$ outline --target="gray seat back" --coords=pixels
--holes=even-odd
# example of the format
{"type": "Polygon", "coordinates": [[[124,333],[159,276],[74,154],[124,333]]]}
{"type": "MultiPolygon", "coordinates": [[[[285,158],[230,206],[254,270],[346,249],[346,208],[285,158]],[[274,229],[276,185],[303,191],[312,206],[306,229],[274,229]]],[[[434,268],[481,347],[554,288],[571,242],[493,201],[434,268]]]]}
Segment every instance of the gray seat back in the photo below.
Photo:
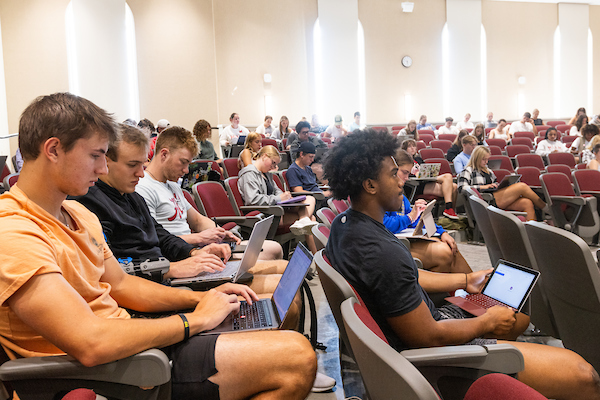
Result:
{"type": "Polygon", "coordinates": [[[498,260],[502,257],[502,253],[496,239],[495,233],[489,218],[487,208],[488,204],[475,195],[469,196],[469,203],[478,227],[482,234],[485,242],[492,265],[495,266],[498,260]]]}

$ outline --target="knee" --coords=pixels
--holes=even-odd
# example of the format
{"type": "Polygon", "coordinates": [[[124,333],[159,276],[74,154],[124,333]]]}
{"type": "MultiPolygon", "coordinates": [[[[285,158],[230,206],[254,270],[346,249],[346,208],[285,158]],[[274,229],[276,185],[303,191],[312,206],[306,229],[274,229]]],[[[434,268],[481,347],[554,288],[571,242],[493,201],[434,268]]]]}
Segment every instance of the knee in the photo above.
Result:
{"type": "Polygon", "coordinates": [[[436,247],[434,255],[434,259],[440,260],[439,264],[446,265],[451,264],[454,260],[454,255],[451,249],[447,244],[442,242],[436,243],[436,247]]]}
{"type": "Polygon", "coordinates": [[[266,240],[263,245],[263,250],[266,254],[270,260],[278,260],[283,258],[283,249],[281,245],[277,242],[270,240],[266,240]]]}
{"type": "Polygon", "coordinates": [[[576,369],[572,372],[576,375],[577,382],[578,381],[582,388],[586,387],[591,389],[595,391],[596,394],[600,393],[600,377],[598,373],[592,365],[588,363],[583,359],[581,359],[578,364],[576,369]]]}
{"type": "Polygon", "coordinates": [[[292,331],[286,331],[285,345],[289,356],[291,371],[295,371],[295,386],[311,389],[317,370],[317,359],[316,354],[309,342],[302,334],[292,331]]]}

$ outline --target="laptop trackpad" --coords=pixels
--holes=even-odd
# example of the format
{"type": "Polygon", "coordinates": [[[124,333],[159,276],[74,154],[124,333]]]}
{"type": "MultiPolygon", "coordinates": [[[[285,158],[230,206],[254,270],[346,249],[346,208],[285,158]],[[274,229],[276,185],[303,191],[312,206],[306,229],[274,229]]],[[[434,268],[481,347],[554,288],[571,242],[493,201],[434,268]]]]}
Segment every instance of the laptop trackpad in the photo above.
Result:
{"type": "Polygon", "coordinates": [[[449,297],[445,298],[445,300],[460,307],[462,309],[476,316],[480,316],[486,313],[486,309],[480,306],[469,301],[462,297],[455,296],[453,297],[449,297]]]}

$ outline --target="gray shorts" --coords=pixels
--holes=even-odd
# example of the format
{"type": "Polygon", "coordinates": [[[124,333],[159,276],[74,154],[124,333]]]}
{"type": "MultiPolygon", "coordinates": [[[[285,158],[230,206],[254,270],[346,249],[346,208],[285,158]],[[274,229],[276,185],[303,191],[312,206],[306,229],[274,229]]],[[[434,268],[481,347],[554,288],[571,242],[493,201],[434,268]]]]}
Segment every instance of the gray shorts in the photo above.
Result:
{"type": "MultiPolygon", "coordinates": [[[[438,310],[441,316],[440,320],[455,319],[463,319],[470,318],[473,316],[457,306],[453,304],[446,304],[441,307],[438,310]]],[[[476,338],[464,344],[471,345],[479,345],[484,346],[486,345],[497,344],[497,339],[476,338]]]]}

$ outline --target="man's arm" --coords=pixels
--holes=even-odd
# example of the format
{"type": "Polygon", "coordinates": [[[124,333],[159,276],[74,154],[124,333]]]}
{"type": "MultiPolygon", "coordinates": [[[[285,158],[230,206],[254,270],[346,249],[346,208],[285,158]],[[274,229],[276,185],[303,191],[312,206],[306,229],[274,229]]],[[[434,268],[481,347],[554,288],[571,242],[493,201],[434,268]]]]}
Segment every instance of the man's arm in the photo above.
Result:
{"type": "Polygon", "coordinates": [[[440,273],[424,270],[419,270],[419,284],[427,293],[444,292],[449,292],[459,289],[463,289],[470,293],[478,293],[481,289],[486,280],[487,275],[494,271],[491,269],[487,269],[466,274],[464,273],[440,273]]]}
{"type": "Polygon", "coordinates": [[[497,306],[491,307],[483,316],[465,319],[435,321],[425,303],[421,302],[419,306],[412,311],[400,316],[388,318],[388,322],[394,331],[403,342],[412,348],[463,344],[477,337],[490,333],[497,335],[508,333],[516,321],[515,313],[507,307],[497,306]]]}
{"type": "Polygon", "coordinates": [[[192,207],[187,210],[187,222],[191,229],[194,233],[187,235],[180,235],[179,237],[189,243],[195,244],[199,246],[204,246],[213,243],[220,243],[223,241],[228,241],[239,242],[240,240],[230,232],[220,227],[212,220],[198,212],[195,208],[192,207]]]}

